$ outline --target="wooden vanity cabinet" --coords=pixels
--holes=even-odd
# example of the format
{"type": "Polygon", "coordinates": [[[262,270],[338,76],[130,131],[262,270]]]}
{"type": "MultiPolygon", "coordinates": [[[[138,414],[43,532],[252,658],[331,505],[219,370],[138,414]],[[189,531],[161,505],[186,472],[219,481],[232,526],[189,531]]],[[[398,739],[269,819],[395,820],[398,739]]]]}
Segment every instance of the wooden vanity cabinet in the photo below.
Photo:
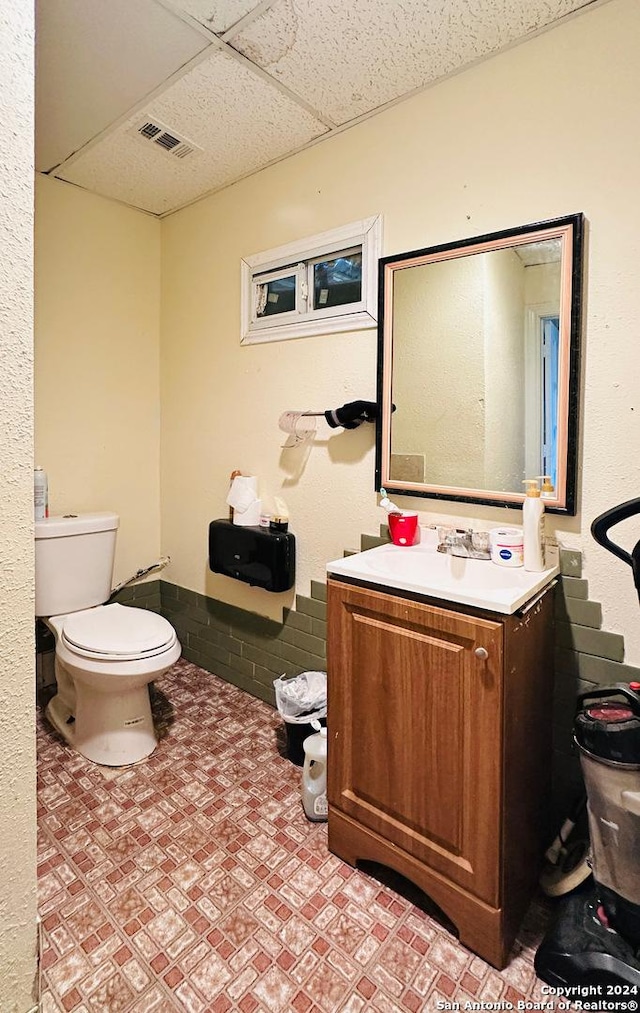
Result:
{"type": "Polygon", "coordinates": [[[552,592],[548,591],[522,614],[507,616],[390,594],[334,579],[328,579],[328,756],[329,850],[353,866],[361,859],[382,863],[404,875],[424,891],[457,927],[461,942],[498,968],[504,966],[537,880],[548,829],[548,792],[551,768],[552,644],[552,592]]]}

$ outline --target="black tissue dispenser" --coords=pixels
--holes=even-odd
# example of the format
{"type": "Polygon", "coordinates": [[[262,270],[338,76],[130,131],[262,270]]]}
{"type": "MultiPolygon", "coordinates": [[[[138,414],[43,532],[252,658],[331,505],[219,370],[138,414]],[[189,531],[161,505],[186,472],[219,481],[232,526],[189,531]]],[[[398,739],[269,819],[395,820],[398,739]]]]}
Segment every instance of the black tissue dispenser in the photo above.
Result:
{"type": "Polygon", "coordinates": [[[209,523],[209,567],[212,571],[273,592],[281,592],[291,589],[295,582],[295,537],[291,532],[274,531],[264,527],[235,525],[227,519],[218,519],[209,523]]]}

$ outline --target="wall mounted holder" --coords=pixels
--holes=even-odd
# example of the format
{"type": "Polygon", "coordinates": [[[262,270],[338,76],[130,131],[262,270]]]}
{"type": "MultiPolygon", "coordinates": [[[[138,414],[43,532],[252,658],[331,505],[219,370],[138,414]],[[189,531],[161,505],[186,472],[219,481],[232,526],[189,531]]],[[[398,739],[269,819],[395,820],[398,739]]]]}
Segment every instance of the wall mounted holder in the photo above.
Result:
{"type": "Polygon", "coordinates": [[[279,418],[279,428],[290,435],[283,447],[290,448],[309,441],[314,437],[316,430],[316,418],[324,417],[328,425],[332,428],[342,427],[346,429],[355,429],[365,422],[375,422],[379,413],[379,405],[375,402],[357,400],[346,404],[336,409],[318,412],[306,411],[285,411],[279,418]]]}
{"type": "Polygon", "coordinates": [[[209,524],[209,566],[212,571],[272,592],[282,592],[291,589],[295,582],[295,536],[290,532],[276,531],[261,527],[235,525],[226,519],[216,519],[209,524]]]}

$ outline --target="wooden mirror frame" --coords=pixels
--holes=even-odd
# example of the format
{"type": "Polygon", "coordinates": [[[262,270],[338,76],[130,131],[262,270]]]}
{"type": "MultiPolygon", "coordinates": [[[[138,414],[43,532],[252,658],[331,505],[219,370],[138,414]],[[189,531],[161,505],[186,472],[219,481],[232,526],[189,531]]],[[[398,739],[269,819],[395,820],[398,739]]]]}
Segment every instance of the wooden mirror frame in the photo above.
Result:
{"type": "Polygon", "coordinates": [[[394,402],[392,387],[393,371],[393,284],[395,271],[531,243],[561,239],[558,387],[557,453],[557,482],[554,499],[545,500],[545,508],[551,512],[574,515],[576,511],[577,456],[584,215],[574,214],[565,217],[383,258],[379,260],[377,401],[380,409],[376,440],[375,487],[394,494],[518,508],[522,506],[524,493],[509,492],[430,484],[391,478],[391,421],[394,402]]]}

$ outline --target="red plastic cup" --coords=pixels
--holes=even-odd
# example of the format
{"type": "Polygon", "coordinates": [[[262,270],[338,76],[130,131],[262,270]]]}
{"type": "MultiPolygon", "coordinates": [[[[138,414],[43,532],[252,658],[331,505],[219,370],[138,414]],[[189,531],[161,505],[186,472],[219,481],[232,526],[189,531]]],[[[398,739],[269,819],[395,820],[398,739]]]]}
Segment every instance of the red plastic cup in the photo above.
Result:
{"type": "Polygon", "coordinates": [[[388,525],[392,541],[395,545],[402,546],[410,546],[414,544],[416,538],[417,530],[418,516],[416,512],[392,512],[388,514],[388,525]]]}

